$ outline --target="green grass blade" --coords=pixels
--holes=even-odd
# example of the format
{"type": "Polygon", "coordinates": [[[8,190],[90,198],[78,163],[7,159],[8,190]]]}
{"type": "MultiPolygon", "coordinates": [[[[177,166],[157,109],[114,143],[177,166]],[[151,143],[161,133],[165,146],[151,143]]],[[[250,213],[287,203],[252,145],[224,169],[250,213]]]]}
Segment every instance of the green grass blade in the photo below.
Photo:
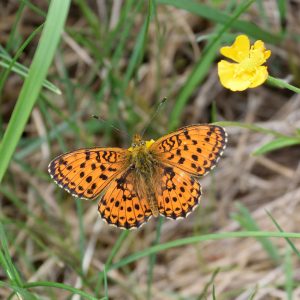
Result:
{"type": "MultiPolygon", "coordinates": [[[[239,203],[237,205],[238,211],[239,212],[234,215],[234,219],[239,222],[242,227],[247,230],[252,231],[260,231],[260,228],[252,217],[248,209],[243,205],[239,203]]],[[[261,243],[261,244],[263,248],[271,259],[277,264],[281,261],[281,258],[277,248],[268,238],[261,238],[257,241],[261,243]]]]}
{"type": "MultiPolygon", "coordinates": [[[[153,271],[156,260],[156,254],[152,254],[149,258],[149,262],[148,266],[149,266],[148,270],[147,279],[147,298],[148,300],[152,299],[151,294],[151,289],[153,281],[153,271]]],[[[153,245],[158,245],[160,240],[162,224],[163,224],[163,218],[160,216],[158,219],[158,221],[156,231],[156,237],[154,241],[153,245]]]]}
{"type": "Polygon", "coordinates": [[[52,0],[50,5],[42,35],[27,77],[23,86],[7,128],[0,146],[0,182],[1,182],[21,136],[32,109],[37,99],[47,72],[56,50],[69,8],[70,0],[63,1],[57,0],[52,0]]]}
{"type": "MultiPolygon", "coordinates": [[[[26,77],[27,79],[29,70],[24,66],[20,64],[17,62],[12,63],[13,60],[9,57],[5,56],[1,53],[0,54],[0,58],[6,59],[4,60],[6,61],[0,60],[0,66],[9,70],[11,66],[11,70],[25,79],[26,77]]],[[[42,86],[59,95],[63,94],[62,93],[59,88],[52,83],[47,80],[43,80],[42,86]]]]}
{"type": "Polygon", "coordinates": [[[252,154],[257,156],[260,155],[265,154],[272,151],[279,149],[284,148],[291,146],[300,144],[300,140],[299,138],[289,137],[281,137],[265,144],[253,152],[252,154]]]}
{"type": "MultiPolygon", "coordinates": [[[[58,126],[57,122],[54,121],[52,116],[49,112],[49,108],[47,98],[42,94],[41,95],[41,99],[43,100],[38,102],[38,106],[45,121],[48,126],[48,128],[56,128],[57,124],[58,126]]],[[[63,137],[59,132],[56,132],[56,139],[62,152],[67,152],[67,148],[68,149],[63,137]]],[[[49,143],[49,147],[51,145],[49,139],[50,141],[50,137],[48,136],[47,142],[49,143]]],[[[14,157],[16,159],[17,152],[14,157]]],[[[50,108],[51,109],[52,109],[51,105],[50,108]]],[[[41,138],[41,137],[42,136],[38,137],[41,138]]]]}
{"type": "MultiPolygon", "coordinates": [[[[215,9],[207,5],[195,2],[191,0],[187,1],[183,0],[157,0],[157,3],[171,5],[180,9],[185,10],[209,20],[216,23],[225,24],[230,21],[231,17],[230,15],[223,12],[219,9],[215,9]]],[[[281,37],[272,34],[268,31],[263,30],[256,25],[250,22],[240,20],[236,20],[235,22],[231,24],[231,27],[237,30],[253,37],[257,39],[262,39],[263,41],[276,44],[281,41],[281,37]]],[[[242,7],[244,1],[238,6],[242,7]]]]}
{"type": "MultiPolygon", "coordinates": [[[[248,0],[239,6],[233,14],[231,18],[229,18],[225,25],[220,28],[216,36],[214,35],[212,39],[209,43],[204,52],[201,58],[195,66],[191,74],[179,94],[170,117],[169,130],[173,130],[179,126],[180,120],[180,116],[189,98],[192,94],[195,88],[203,81],[211,66],[218,52],[223,34],[229,29],[232,25],[248,8],[255,0],[248,0]]],[[[191,2],[185,2],[186,4],[191,2]]]]}
{"type": "Polygon", "coordinates": [[[6,299],[11,300],[9,299],[27,300],[38,300],[38,298],[33,294],[29,292],[25,289],[20,287],[13,284],[9,284],[3,281],[0,281],[0,288],[3,288],[10,289],[14,292],[6,299]],[[16,297],[13,296],[17,295],[16,296],[16,297]]]}
{"type": "Polygon", "coordinates": [[[286,280],[285,283],[285,288],[288,300],[292,300],[293,298],[293,288],[294,284],[293,279],[293,266],[291,253],[291,249],[289,248],[287,248],[285,257],[284,266],[286,280]]]}
{"type": "Polygon", "coordinates": [[[79,117],[84,113],[81,111],[72,116],[70,116],[70,118],[53,128],[48,134],[48,136],[42,136],[38,138],[31,141],[27,144],[20,150],[16,153],[15,154],[14,159],[18,160],[22,160],[23,159],[29,155],[44,143],[48,141],[48,140],[51,141],[58,137],[57,136],[57,135],[65,131],[67,131],[71,129],[73,125],[73,121],[79,117]]]}
{"type": "MultiPolygon", "coordinates": [[[[119,29],[113,33],[119,32],[121,29],[121,33],[119,38],[119,42],[111,58],[111,63],[113,68],[117,68],[120,60],[124,54],[124,52],[126,45],[130,36],[130,34],[134,25],[134,18],[130,16],[130,12],[131,13],[135,12],[135,14],[141,10],[143,5],[143,3],[142,2],[136,3],[131,0],[127,0],[129,1],[124,2],[124,8],[122,12],[122,16],[119,23],[115,29],[119,29]],[[136,6],[133,5],[135,4],[136,6]]],[[[110,38],[108,42],[111,44],[115,44],[113,42],[116,38],[113,34],[114,39],[110,38]]],[[[112,51],[111,47],[108,47],[108,50],[112,51]]]]}
{"type": "Polygon", "coordinates": [[[123,85],[123,90],[125,90],[126,89],[130,79],[131,79],[137,66],[138,66],[143,56],[143,55],[145,48],[147,39],[147,35],[151,18],[152,14],[152,2],[153,1],[149,0],[148,11],[147,17],[138,35],[133,52],[130,59],[127,70],[126,71],[125,77],[123,85]]]}
{"type": "Polygon", "coordinates": [[[254,289],[248,298],[248,300],[253,300],[256,298],[254,298],[257,293],[258,289],[258,285],[257,287],[256,285],[254,289]]]}
{"type": "Polygon", "coordinates": [[[212,294],[213,300],[216,300],[215,290],[215,286],[213,283],[212,288],[212,294]]]}
{"type": "MultiPolygon", "coordinates": [[[[8,76],[15,64],[18,59],[22,53],[23,51],[28,45],[36,35],[38,33],[39,33],[42,28],[44,24],[42,24],[32,32],[29,36],[21,46],[16,53],[14,57],[11,61],[9,65],[5,71],[2,75],[0,81],[0,96],[2,93],[3,87],[6,80],[8,76]]],[[[5,66],[5,64],[2,65],[5,66]]]]}
{"type": "Polygon", "coordinates": [[[258,132],[265,134],[270,134],[275,136],[276,137],[290,137],[279,132],[274,130],[268,129],[252,124],[239,122],[223,121],[218,121],[220,122],[216,122],[213,124],[225,127],[238,127],[248,129],[253,131],[258,132]]]}
{"type": "Polygon", "coordinates": [[[215,295],[214,296],[214,281],[216,277],[220,271],[220,268],[217,268],[213,273],[210,279],[205,285],[202,292],[201,293],[197,299],[198,300],[203,300],[207,299],[207,293],[210,286],[212,286],[213,288],[213,299],[215,295]]]}
{"type": "Polygon", "coordinates": [[[83,268],[82,270],[83,265],[83,261],[85,252],[85,246],[86,242],[85,235],[84,226],[83,213],[83,209],[82,200],[80,199],[76,199],[76,211],[78,219],[79,227],[79,248],[81,263],[81,271],[83,275],[83,268]]]}
{"type": "Polygon", "coordinates": [[[285,0],[277,0],[277,5],[280,18],[281,25],[281,29],[282,33],[286,33],[285,32],[287,28],[287,1],[285,0]]]}
{"type": "Polygon", "coordinates": [[[14,50],[14,48],[16,44],[16,34],[18,26],[19,23],[22,16],[23,11],[25,6],[25,3],[21,2],[19,6],[15,17],[14,20],[9,36],[6,46],[6,51],[9,52],[12,50],[14,50]]]}
{"type": "Polygon", "coordinates": [[[46,18],[46,16],[47,14],[41,9],[40,8],[29,1],[27,0],[20,0],[27,5],[27,7],[38,15],[40,15],[42,17],[46,18]]]}
{"type": "Polygon", "coordinates": [[[211,114],[211,121],[212,123],[217,122],[217,106],[215,101],[212,101],[211,114]]]}
{"type": "Polygon", "coordinates": [[[110,253],[110,254],[105,264],[106,266],[107,271],[110,267],[113,259],[120,249],[123,243],[129,234],[130,232],[129,230],[125,230],[124,232],[123,230],[119,237],[110,253]]]}
{"type": "MultiPolygon", "coordinates": [[[[114,53],[110,56],[112,66],[109,71],[101,87],[96,95],[97,100],[102,99],[106,91],[110,86],[114,86],[113,80],[114,80],[113,75],[115,70],[119,69],[119,63],[122,56],[126,50],[126,45],[130,38],[130,34],[134,27],[134,16],[138,14],[142,9],[144,4],[142,1],[138,2],[131,0],[127,0],[122,10],[122,14],[119,22],[115,30],[111,33],[107,39],[107,49],[105,49],[109,52],[105,55],[110,55],[110,51],[114,53]],[[115,50],[114,50],[113,46],[115,43],[117,33],[120,33],[119,42],[115,50]]],[[[123,88],[126,88],[125,84],[123,82],[123,88]]],[[[120,86],[117,83],[115,86],[120,86]]],[[[126,72],[129,72],[128,68],[126,72]]]]}
{"type": "Polygon", "coordinates": [[[19,287],[22,287],[23,283],[18,271],[17,270],[14,265],[10,256],[8,246],[7,240],[4,229],[1,223],[0,224],[0,234],[1,250],[0,252],[1,256],[0,261],[2,266],[11,282],[15,285],[19,287]]]}
{"type": "Polygon", "coordinates": [[[108,294],[108,286],[107,277],[106,266],[104,266],[103,274],[105,275],[103,276],[104,282],[104,292],[106,299],[109,299],[108,294]]]}
{"type": "Polygon", "coordinates": [[[215,42],[210,45],[208,50],[201,58],[195,66],[193,70],[181,91],[178,96],[173,109],[171,113],[169,126],[168,130],[171,131],[178,127],[180,123],[180,116],[189,98],[192,94],[197,85],[199,85],[205,77],[209,69],[217,54],[218,49],[220,44],[219,40],[215,40],[215,42]]]}
{"type": "Polygon", "coordinates": [[[23,289],[23,282],[20,275],[18,271],[14,265],[11,257],[9,253],[8,243],[7,240],[6,236],[5,231],[1,223],[0,224],[0,266],[1,264],[3,270],[6,274],[10,282],[11,283],[0,282],[0,286],[6,287],[12,289],[18,298],[19,299],[23,299],[27,300],[36,299],[36,297],[27,291],[23,289]]]}
{"type": "MultiPolygon", "coordinates": [[[[113,259],[120,249],[123,243],[129,234],[130,231],[128,230],[123,230],[118,239],[114,245],[113,249],[112,249],[108,258],[105,264],[105,271],[107,272],[111,268],[112,262],[113,259]]],[[[99,291],[99,287],[102,283],[104,279],[104,276],[107,276],[103,273],[105,272],[100,272],[98,278],[98,284],[96,288],[96,294],[98,293],[97,291],[99,291]]]]}
{"type": "MultiPolygon", "coordinates": [[[[299,251],[289,238],[285,238],[285,239],[290,246],[291,248],[298,257],[300,260],[300,253],[299,251]]],[[[280,232],[284,232],[280,225],[279,225],[275,219],[271,214],[270,212],[266,211],[266,212],[271,219],[272,221],[280,232]]]]}
{"type": "Polygon", "coordinates": [[[122,259],[118,262],[112,265],[110,269],[116,269],[138,260],[142,258],[158,252],[167,250],[172,248],[206,241],[213,240],[218,240],[232,238],[272,238],[300,238],[300,233],[296,233],[292,232],[288,233],[284,232],[277,232],[255,231],[242,231],[238,232],[230,232],[211,234],[203,235],[199,235],[186,238],[180,239],[166,243],[150,247],[144,250],[133,254],[122,259]]]}
{"type": "MultiPolygon", "coordinates": [[[[96,298],[90,295],[89,294],[78,289],[68,285],[56,282],[53,282],[42,281],[38,282],[32,282],[24,284],[23,288],[27,288],[27,289],[31,288],[40,287],[46,287],[62,289],[70,292],[73,294],[77,294],[83,297],[85,298],[83,299],[94,300],[99,300],[99,298],[96,298]]],[[[102,298],[105,299],[107,298],[102,298]]]]}
{"type": "Polygon", "coordinates": [[[97,40],[100,40],[101,36],[100,32],[101,24],[99,21],[99,19],[95,13],[89,5],[87,1],[83,0],[77,0],[75,1],[80,8],[81,11],[88,23],[93,32],[94,35],[97,40]]]}

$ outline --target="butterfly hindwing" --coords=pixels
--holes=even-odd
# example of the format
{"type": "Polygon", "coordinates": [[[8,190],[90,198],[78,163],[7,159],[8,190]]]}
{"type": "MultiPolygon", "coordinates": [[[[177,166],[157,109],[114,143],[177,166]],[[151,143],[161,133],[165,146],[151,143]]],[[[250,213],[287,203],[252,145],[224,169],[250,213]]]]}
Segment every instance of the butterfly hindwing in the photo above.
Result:
{"type": "Polygon", "coordinates": [[[150,149],[154,154],[157,160],[166,164],[174,166],[183,170],[184,171],[197,176],[203,175],[210,171],[216,164],[219,158],[222,154],[227,142],[227,135],[225,131],[222,127],[214,125],[191,125],[182,128],[159,139],[151,145],[150,149]]]}
{"type": "Polygon", "coordinates": [[[192,210],[196,208],[200,201],[201,193],[201,186],[197,179],[189,174],[180,169],[173,166],[162,165],[159,170],[160,176],[160,183],[161,187],[156,191],[156,196],[158,203],[159,213],[169,218],[176,219],[182,217],[186,217],[192,210]]]}
{"type": "Polygon", "coordinates": [[[87,199],[92,199],[98,196],[111,181],[116,176],[127,167],[126,164],[126,154],[127,150],[119,148],[93,148],[89,149],[82,149],[67,153],[59,156],[50,162],[48,169],[51,176],[59,186],[66,190],[74,196],[87,199]]]}
{"type": "Polygon", "coordinates": [[[122,228],[129,229],[138,228],[148,220],[152,214],[149,204],[145,198],[138,195],[136,187],[137,183],[134,171],[129,168],[118,175],[109,186],[100,200],[98,206],[98,210],[102,218],[109,224],[122,228]]]}

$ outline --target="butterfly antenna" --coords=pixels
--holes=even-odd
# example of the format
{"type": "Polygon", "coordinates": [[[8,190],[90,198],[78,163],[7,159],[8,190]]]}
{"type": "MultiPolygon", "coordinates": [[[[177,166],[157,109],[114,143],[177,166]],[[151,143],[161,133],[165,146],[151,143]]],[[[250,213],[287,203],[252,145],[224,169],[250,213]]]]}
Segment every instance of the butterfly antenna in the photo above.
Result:
{"type": "MultiPolygon", "coordinates": [[[[126,132],[121,130],[115,126],[111,124],[109,124],[112,129],[119,134],[123,135],[125,134],[128,138],[129,136],[126,132]]],[[[93,118],[100,121],[105,122],[106,122],[108,121],[103,118],[103,117],[95,115],[92,115],[93,118]]]]}
{"type": "Polygon", "coordinates": [[[167,101],[167,97],[165,97],[158,103],[157,107],[154,112],[152,116],[145,127],[141,134],[142,138],[143,137],[145,133],[150,126],[152,122],[158,114],[161,108],[165,103],[167,101]]]}

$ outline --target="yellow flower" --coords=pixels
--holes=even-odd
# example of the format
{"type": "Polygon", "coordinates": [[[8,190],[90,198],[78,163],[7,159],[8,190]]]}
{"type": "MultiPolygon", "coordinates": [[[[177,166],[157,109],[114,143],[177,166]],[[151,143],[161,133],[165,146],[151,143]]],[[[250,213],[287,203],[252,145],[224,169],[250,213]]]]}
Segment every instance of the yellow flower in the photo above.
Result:
{"type": "Polygon", "coordinates": [[[267,67],[263,65],[270,56],[272,51],[265,49],[264,43],[260,40],[256,41],[250,48],[250,43],[249,38],[245,35],[239,35],[236,39],[232,46],[222,47],[219,52],[226,57],[234,61],[235,62],[229,62],[222,59],[218,64],[218,73],[221,83],[224,87],[234,91],[242,91],[248,88],[253,88],[262,84],[268,77],[267,67]]]}

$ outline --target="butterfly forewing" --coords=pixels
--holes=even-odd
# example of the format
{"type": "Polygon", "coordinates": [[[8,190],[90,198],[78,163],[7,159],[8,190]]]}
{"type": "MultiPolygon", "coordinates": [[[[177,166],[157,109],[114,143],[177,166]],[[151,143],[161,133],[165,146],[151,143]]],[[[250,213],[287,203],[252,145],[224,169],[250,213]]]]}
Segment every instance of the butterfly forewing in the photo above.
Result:
{"type": "Polygon", "coordinates": [[[150,148],[154,153],[157,160],[166,164],[178,167],[184,171],[197,176],[203,175],[210,171],[215,166],[225,147],[227,141],[227,137],[226,133],[222,127],[213,125],[193,125],[184,127],[157,140],[150,148]]]}
{"type": "Polygon", "coordinates": [[[48,169],[51,176],[59,186],[70,192],[74,196],[82,198],[91,199],[97,197],[110,182],[122,171],[127,168],[127,150],[119,148],[92,148],[90,149],[83,149],[67,153],[59,156],[50,162],[48,169]]]}

